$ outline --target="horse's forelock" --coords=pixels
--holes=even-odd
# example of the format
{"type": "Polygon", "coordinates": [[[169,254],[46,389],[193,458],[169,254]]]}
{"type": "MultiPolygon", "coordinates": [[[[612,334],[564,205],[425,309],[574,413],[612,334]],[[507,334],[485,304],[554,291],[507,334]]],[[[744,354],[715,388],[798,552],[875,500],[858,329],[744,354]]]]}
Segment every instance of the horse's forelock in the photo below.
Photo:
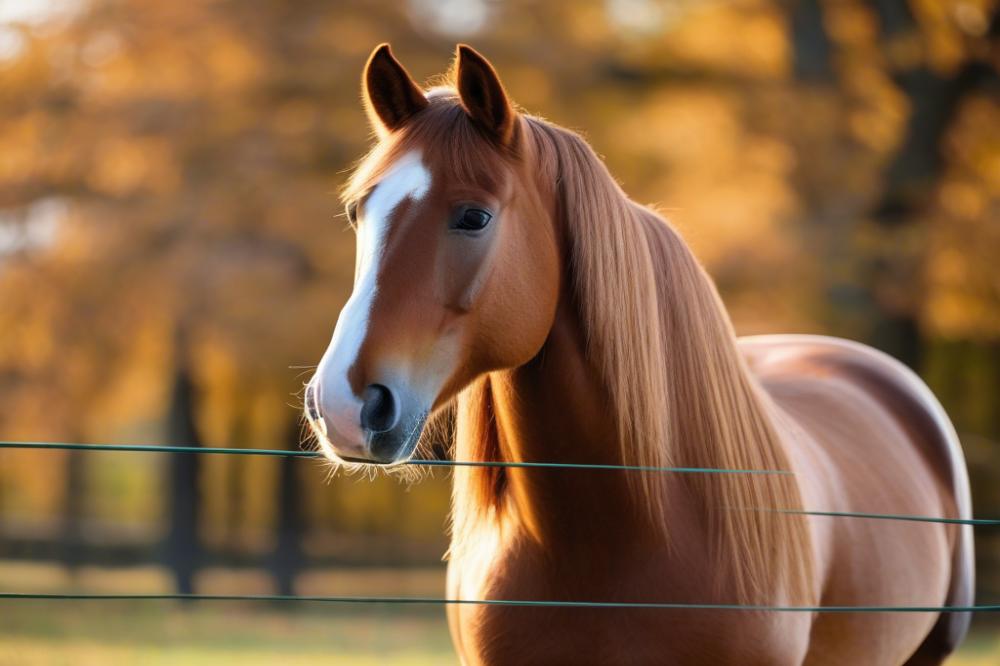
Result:
{"type": "Polygon", "coordinates": [[[419,150],[429,168],[433,170],[438,181],[459,186],[494,188],[517,161],[514,152],[493,144],[469,118],[460,103],[456,91],[449,87],[435,87],[427,92],[429,106],[417,114],[401,129],[388,135],[374,145],[370,152],[360,161],[341,194],[345,201],[355,200],[372,190],[396,160],[413,150],[419,150]]]}

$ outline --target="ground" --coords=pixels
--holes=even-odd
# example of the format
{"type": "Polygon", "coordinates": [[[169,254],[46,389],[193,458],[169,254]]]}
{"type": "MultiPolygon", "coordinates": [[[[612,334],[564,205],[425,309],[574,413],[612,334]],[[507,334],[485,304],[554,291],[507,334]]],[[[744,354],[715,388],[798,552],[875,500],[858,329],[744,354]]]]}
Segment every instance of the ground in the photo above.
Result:
{"type": "Polygon", "coordinates": [[[150,602],[73,602],[1,601],[0,610],[3,626],[0,630],[0,663],[4,666],[78,666],[128,664],[198,664],[254,666],[260,665],[397,664],[408,666],[455,663],[443,612],[372,608],[348,610],[310,607],[288,609],[221,602],[198,603],[187,609],[176,603],[150,602]]]}

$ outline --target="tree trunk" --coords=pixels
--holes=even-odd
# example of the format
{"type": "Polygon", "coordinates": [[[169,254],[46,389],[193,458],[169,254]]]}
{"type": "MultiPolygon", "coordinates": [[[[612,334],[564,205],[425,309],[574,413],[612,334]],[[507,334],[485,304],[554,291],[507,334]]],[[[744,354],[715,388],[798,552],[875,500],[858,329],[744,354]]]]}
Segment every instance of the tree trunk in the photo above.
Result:
{"type": "Polygon", "coordinates": [[[831,83],[833,78],[830,61],[832,47],[824,25],[824,19],[819,0],[800,0],[793,4],[789,19],[791,40],[793,48],[793,66],[796,79],[805,82],[831,83]]]}
{"type": "MultiPolygon", "coordinates": [[[[923,62],[910,67],[893,69],[894,80],[908,99],[910,112],[903,138],[884,170],[881,193],[872,210],[871,217],[880,230],[891,237],[899,227],[922,223],[944,166],[942,146],[963,101],[997,74],[990,63],[971,58],[951,76],[942,75],[923,62]]],[[[904,308],[885,307],[877,296],[880,291],[920,290],[920,285],[911,279],[922,274],[923,257],[891,247],[881,256],[875,257],[869,266],[870,282],[868,286],[873,307],[871,342],[916,370],[920,371],[922,343],[918,319],[920,302],[904,308]]],[[[876,0],[874,4],[884,45],[916,34],[919,29],[906,0],[876,0]]],[[[995,10],[990,21],[987,38],[993,40],[1000,34],[1000,10],[995,10]]]]}

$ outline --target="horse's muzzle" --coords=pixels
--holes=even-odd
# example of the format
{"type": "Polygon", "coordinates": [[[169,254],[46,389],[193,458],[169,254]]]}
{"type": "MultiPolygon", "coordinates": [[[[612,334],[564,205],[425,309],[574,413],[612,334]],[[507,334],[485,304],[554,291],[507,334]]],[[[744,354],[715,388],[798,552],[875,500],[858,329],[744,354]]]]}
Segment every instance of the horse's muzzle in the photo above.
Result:
{"type": "Polygon", "coordinates": [[[319,438],[323,452],[335,460],[358,463],[384,465],[403,462],[412,456],[423,429],[427,413],[408,392],[395,390],[384,384],[370,384],[362,393],[359,408],[348,427],[343,427],[344,415],[334,418],[325,412],[321,386],[311,381],[305,392],[305,410],[308,421],[319,438]]]}

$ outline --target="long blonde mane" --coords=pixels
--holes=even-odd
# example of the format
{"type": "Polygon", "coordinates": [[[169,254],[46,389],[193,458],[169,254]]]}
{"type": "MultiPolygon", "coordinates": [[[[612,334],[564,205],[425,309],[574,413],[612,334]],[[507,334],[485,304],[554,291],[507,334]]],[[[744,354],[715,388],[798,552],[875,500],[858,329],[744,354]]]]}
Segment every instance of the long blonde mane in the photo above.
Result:
{"type": "MultiPolygon", "coordinates": [[[[569,270],[591,358],[598,365],[612,399],[611,409],[618,426],[621,461],[628,465],[787,470],[790,464],[773,423],[766,396],[751,376],[737,348],[733,328],[713,284],[676,231],[659,215],[629,200],[588,144],[578,135],[535,118],[523,116],[522,126],[538,177],[558,184],[558,207],[570,236],[569,270]]],[[[686,478],[708,521],[721,584],[735,588],[735,596],[741,603],[764,602],[781,589],[788,600],[809,603],[812,599],[812,555],[808,527],[804,517],[746,509],[803,507],[797,485],[791,475],[695,475],[686,478]]],[[[488,378],[470,387],[458,400],[458,436],[470,456],[498,457],[488,378]]],[[[632,477],[635,500],[668,535],[670,520],[662,474],[637,474],[632,477]]],[[[455,498],[466,502],[477,495],[480,509],[494,510],[497,474],[485,472],[459,480],[455,498]]],[[[458,533],[473,511],[456,505],[458,533]]]]}
{"type": "MultiPolygon", "coordinates": [[[[675,230],[658,214],[629,200],[588,144],[576,134],[529,117],[524,121],[539,151],[557,155],[560,202],[571,240],[571,268],[578,304],[592,358],[598,363],[612,398],[623,462],[630,465],[787,470],[790,464],[770,415],[766,396],[750,374],[738,350],[730,321],[713,283],[675,230]]],[[[791,475],[691,475],[686,477],[699,497],[714,534],[719,567],[735,585],[738,597],[745,602],[762,599],[775,590],[786,589],[792,598],[804,601],[812,597],[812,555],[807,522],[800,516],[745,510],[749,508],[803,508],[798,487],[791,475]]],[[[637,500],[649,508],[655,523],[669,530],[669,515],[661,485],[663,476],[635,474],[637,500]]]]}

